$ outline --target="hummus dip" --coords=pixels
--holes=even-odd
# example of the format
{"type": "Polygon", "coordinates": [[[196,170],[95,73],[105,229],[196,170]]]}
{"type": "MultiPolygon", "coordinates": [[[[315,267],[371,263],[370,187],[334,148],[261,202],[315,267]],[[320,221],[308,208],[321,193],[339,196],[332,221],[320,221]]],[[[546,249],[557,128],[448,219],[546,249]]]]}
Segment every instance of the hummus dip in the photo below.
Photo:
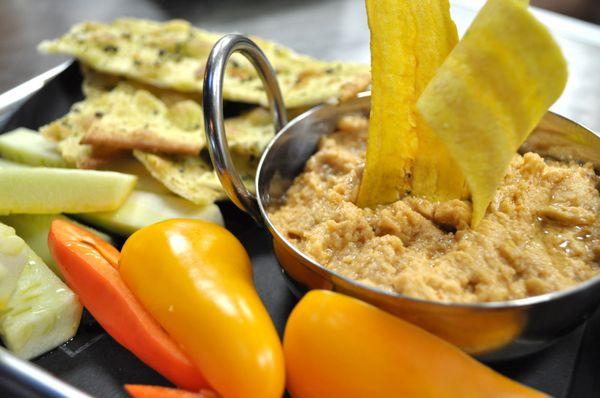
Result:
{"type": "Polygon", "coordinates": [[[368,121],[361,116],[347,116],[340,121],[337,133],[322,138],[318,150],[307,162],[304,172],[296,178],[282,203],[269,209],[269,214],[276,228],[300,250],[327,268],[364,284],[418,298],[439,301],[468,303],[511,300],[568,288],[600,273],[600,196],[597,188],[600,180],[591,166],[546,160],[534,153],[515,155],[504,179],[487,211],[485,218],[475,229],[470,228],[471,206],[469,201],[432,202],[422,198],[408,196],[394,203],[373,208],[359,208],[353,203],[356,197],[365,158],[368,121]]]}

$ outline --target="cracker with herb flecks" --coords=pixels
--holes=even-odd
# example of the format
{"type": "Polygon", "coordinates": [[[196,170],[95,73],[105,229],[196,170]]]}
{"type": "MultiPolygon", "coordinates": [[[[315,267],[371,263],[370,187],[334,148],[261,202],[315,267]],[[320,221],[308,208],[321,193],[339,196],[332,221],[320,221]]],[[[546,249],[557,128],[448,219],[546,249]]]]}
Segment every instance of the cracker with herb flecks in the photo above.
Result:
{"type": "MultiPolygon", "coordinates": [[[[115,75],[120,75],[158,87],[193,93],[201,93],[205,65],[210,49],[222,35],[195,28],[186,21],[174,20],[163,23],[139,19],[123,18],[109,24],[92,22],[86,22],[76,25],[67,33],[58,39],[41,43],[40,51],[71,55],[99,71],[115,75]]],[[[253,38],[268,57],[275,70],[288,108],[315,105],[331,99],[344,100],[367,88],[370,83],[369,67],[364,65],[319,61],[309,57],[297,54],[285,47],[257,38],[253,38]]],[[[260,79],[248,60],[240,54],[234,54],[226,71],[223,96],[227,100],[267,105],[267,99],[260,79]]]]}
{"type": "MultiPolygon", "coordinates": [[[[88,163],[92,148],[108,148],[124,150],[138,149],[144,151],[156,153],[192,155],[198,154],[205,144],[204,138],[202,110],[196,102],[176,93],[164,90],[153,94],[122,80],[87,71],[84,83],[84,91],[89,97],[73,106],[69,114],[41,129],[45,135],[58,141],[71,137],[67,141],[58,145],[61,152],[68,160],[81,166],[88,163]]],[[[274,130],[269,113],[265,109],[257,108],[239,116],[227,119],[225,125],[229,143],[232,151],[243,154],[258,156],[273,136],[274,130]]]]}
{"type": "Polygon", "coordinates": [[[263,108],[255,108],[239,116],[226,119],[224,122],[228,144],[232,152],[241,156],[250,156],[259,157],[267,145],[271,140],[275,134],[275,130],[270,112],[263,108]]]}
{"type": "Polygon", "coordinates": [[[69,165],[84,169],[99,169],[109,164],[119,158],[126,156],[127,152],[116,149],[104,147],[96,147],[89,145],[83,145],[79,143],[81,135],[72,135],[58,142],[57,147],[63,158],[69,165]]]}
{"type": "Polygon", "coordinates": [[[182,100],[167,104],[148,91],[136,89],[126,83],[120,83],[113,90],[83,102],[83,106],[92,110],[96,107],[105,103],[109,104],[108,111],[102,114],[85,132],[81,140],[81,144],[87,144],[125,149],[138,149],[150,152],[185,154],[197,154],[204,147],[203,120],[202,110],[199,104],[191,100],[182,100]]]}
{"type": "MultiPolygon", "coordinates": [[[[134,151],[134,156],[144,165],[151,175],[176,194],[196,204],[201,205],[228,198],[225,193],[214,171],[206,153],[203,157],[195,156],[170,156],[147,153],[140,151],[134,151]]],[[[244,157],[234,156],[234,161],[240,171],[245,184],[251,189],[256,166],[256,158],[251,156],[244,157]]]]}
{"type": "Polygon", "coordinates": [[[83,101],[73,105],[69,113],[61,118],[41,127],[39,132],[46,137],[58,142],[58,150],[67,163],[71,166],[75,166],[79,168],[98,168],[124,154],[122,150],[110,147],[96,148],[89,145],[81,145],[80,141],[84,133],[98,117],[108,110],[105,106],[98,106],[95,110],[91,112],[82,107],[83,101]]]}
{"type": "Polygon", "coordinates": [[[135,89],[148,91],[165,103],[168,106],[180,101],[187,100],[191,100],[200,103],[202,96],[191,93],[185,93],[172,90],[159,88],[148,84],[143,83],[121,76],[108,74],[99,72],[84,64],[81,64],[81,71],[83,78],[82,90],[86,98],[94,98],[113,90],[121,83],[125,83],[135,89]]]}
{"type": "Polygon", "coordinates": [[[118,153],[136,148],[151,151],[197,154],[204,145],[203,135],[199,133],[202,121],[202,114],[200,106],[192,100],[183,100],[175,102],[169,106],[148,91],[137,89],[125,82],[121,82],[110,91],[102,93],[98,91],[93,92],[92,96],[73,105],[69,113],[61,118],[39,129],[46,137],[59,141],[59,150],[66,160],[80,167],[93,167],[98,163],[93,160],[94,154],[101,151],[104,157],[111,158],[110,154],[118,153]]]}

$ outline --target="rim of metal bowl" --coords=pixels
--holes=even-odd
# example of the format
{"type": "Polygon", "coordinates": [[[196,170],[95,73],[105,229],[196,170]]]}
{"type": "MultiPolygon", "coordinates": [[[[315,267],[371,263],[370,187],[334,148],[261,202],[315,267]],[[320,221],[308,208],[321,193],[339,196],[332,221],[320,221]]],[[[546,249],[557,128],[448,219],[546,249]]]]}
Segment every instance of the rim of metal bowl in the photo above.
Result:
{"type": "MultiPolygon", "coordinates": [[[[529,297],[504,301],[496,301],[472,303],[448,302],[428,300],[409,296],[399,293],[386,291],[380,288],[367,285],[325,267],[302,252],[284,236],[280,232],[271,221],[267,212],[262,202],[259,182],[264,161],[267,155],[276,141],[296,124],[324,108],[336,105],[324,104],[309,109],[291,120],[283,129],[278,132],[264,150],[259,162],[255,179],[255,185],[257,193],[257,201],[263,219],[268,229],[286,244],[295,254],[322,271],[359,288],[368,290],[395,299],[402,299],[421,304],[430,304],[447,307],[470,309],[501,309],[531,306],[537,304],[550,301],[577,293],[600,282],[600,274],[566,289],[529,297]]],[[[363,98],[370,95],[370,93],[362,93],[356,99],[363,98]]],[[[575,124],[581,125],[559,114],[559,116],[575,124]]]]}

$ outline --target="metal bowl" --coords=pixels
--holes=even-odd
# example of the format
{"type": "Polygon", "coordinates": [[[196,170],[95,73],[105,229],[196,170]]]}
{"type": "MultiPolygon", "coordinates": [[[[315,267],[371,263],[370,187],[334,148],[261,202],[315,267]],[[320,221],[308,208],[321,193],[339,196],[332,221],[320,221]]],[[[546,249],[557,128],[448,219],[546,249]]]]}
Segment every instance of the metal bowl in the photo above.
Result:
{"type": "MultiPolygon", "coordinates": [[[[340,116],[350,113],[370,114],[370,96],[366,95],[344,103],[318,106],[303,113],[288,123],[282,97],[273,72],[263,53],[247,38],[237,35],[228,35],[219,41],[213,49],[206,67],[203,104],[207,138],[212,161],[227,194],[236,205],[251,215],[257,223],[265,227],[272,236],[275,254],[284,272],[293,282],[294,291],[299,294],[308,289],[325,289],[334,290],[363,300],[411,322],[451,342],[471,354],[485,360],[497,360],[519,357],[546,347],[581,324],[600,303],[600,277],[596,277],[569,289],[517,300],[468,304],[429,301],[388,292],[359,283],[324,267],[297,249],[278,231],[269,218],[267,211],[270,205],[284,200],[286,192],[297,175],[301,173],[309,157],[314,153],[322,136],[332,133],[340,116]],[[265,85],[278,133],[265,150],[259,164],[255,181],[256,196],[243,185],[229,154],[223,124],[222,99],[221,93],[224,68],[231,54],[240,51],[255,65],[265,85]]],[[[549,111],[524,145],[524,149],[563,160],[592,161],[597,169],[600,165],[600,138],[589,130],[549,111]]]]}

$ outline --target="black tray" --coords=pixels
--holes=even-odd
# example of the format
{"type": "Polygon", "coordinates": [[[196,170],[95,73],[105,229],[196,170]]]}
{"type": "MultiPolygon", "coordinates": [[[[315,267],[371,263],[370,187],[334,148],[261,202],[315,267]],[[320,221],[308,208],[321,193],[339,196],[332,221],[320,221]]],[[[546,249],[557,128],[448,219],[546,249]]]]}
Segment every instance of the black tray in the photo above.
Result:
{"type": "MultiPolygon", "coordinates": [[[[94,396],[101,397],[127,397],[122,386],[127,383],[151,384],[168,386],[169,382],[141,362],[107,335],[91,316],[85,312],[80,327],[74,339],[32,361],[61,379],[94,396]]],[[[514,379],[557,397],[600,397],[600,309],[585,326],[578,329],[553,346],[539,353],[517,360],[490,364],[493,368],[514,379]]],[[[297,300],[288,288],[274,256],[268,235],[254,224],[250,218],[228,201],[219,204],[223,213],[227,228],[237,236],[246,248],[252,260],[256,287],[281,335],[283,331],[287,317],[297,300]]],[[[73,103],[82,98],[81,87],[82,77],[75,62],[29,99],[6,120],[0,122],[0,131],[4,132],[19,126],[35,129],[65,114],[73,103]]],[[[0,367],[0,397],[33,397],[31,391],[15,384],[0,367]]],[[[230,111],[235,112],[235,105],[230,111]]]]}

